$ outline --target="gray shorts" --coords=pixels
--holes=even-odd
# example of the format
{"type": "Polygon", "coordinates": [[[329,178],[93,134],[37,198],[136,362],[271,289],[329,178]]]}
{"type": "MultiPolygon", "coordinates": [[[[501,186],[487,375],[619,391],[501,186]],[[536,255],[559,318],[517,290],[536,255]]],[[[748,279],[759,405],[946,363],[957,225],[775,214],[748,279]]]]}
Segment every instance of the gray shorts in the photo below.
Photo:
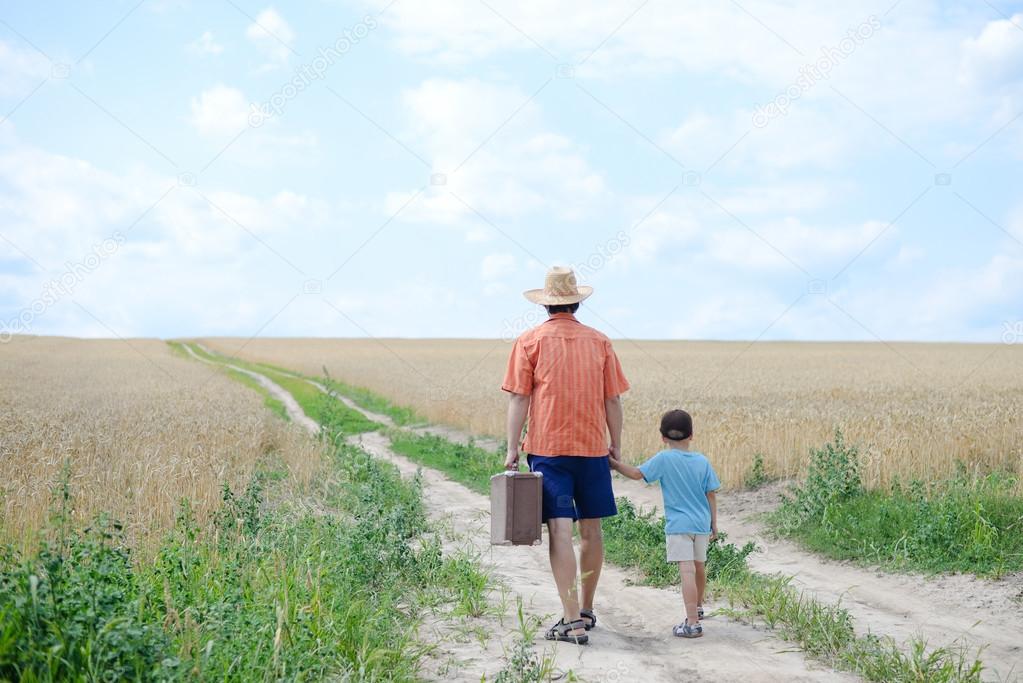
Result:
{"type": "Polygon", "coordinates": [[[710,534],[666,534],[667,562],[691,561],[705,563],[707,558],[707,551],[709,543],[710,534]]]}

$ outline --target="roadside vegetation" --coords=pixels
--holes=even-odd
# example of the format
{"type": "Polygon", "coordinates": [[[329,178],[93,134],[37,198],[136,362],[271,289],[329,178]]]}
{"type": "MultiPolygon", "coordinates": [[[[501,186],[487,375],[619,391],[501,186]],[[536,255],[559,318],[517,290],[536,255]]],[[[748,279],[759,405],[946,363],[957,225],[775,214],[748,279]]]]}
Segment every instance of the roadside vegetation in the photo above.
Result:
{"type": "Polygon", "coordinates": [[[463,554],[442,555],[440,535],[427,523],[419,479],[404,480],[394,467],[344,442],[344,436],[371,428],[363,416],[320,394],[323,431],[313,478],[294,482],[288,461],[272,448],[258,460],[245,486],[222,484],[219,503],[205,519],[196,516],[191,499],[179,499],[175,523],[156,542],[151,552],[141,556],[125,537],[123,523],[100,511],[85,525],[77,523],[80,500],[92,492],[78,489],[68,460],[51,495],[50,517],[32,541],[0,547],[0,680],[37,682],[74,680],[203,681],[304,680],[418,681],[429,646],[418,641],[419,616],[425,612],[456,615],[480,613],[492,585],[473,557],[463,554]]]}
{"type": "MultiPolygon", "coordinates": [[[[761,343],[633,340],[615,347],[632,387],[627,397],[624,441],[629,447],[626,456],[638,459],[661,449],[657,425],[665,409],[682,406],[706,428],[696,435],[701,448],[714,456],[715,469],[729,488],[741,488],[756,455],[762,456],[765,475],[791,480],[801,475],[808,450],[830,441],[836,425],[871,458],[862,474],[865,485],[872,490],[899,479],[933,481],[953,477],[957,460],[976,463],[987,471],[1004,470],[1023,476],[1020,436],[1023,432],[1023,344],[844,343],[786,342],[761,343]],[[685,397],[683,406],[665,404],[669,397],[685,397]],[[970,369],[969,382],[950,369],[970,369]]],[[[481,437],[501,439],[505,432],[506,397],[497,389],[507,365],[510,341],[453,339],[256,339],[252,340],[210,339],[207,347],[232,355],[244,344],[241,356],[316,377],[327,367],[333,377],[414,409],[429,423],[449,426],[481,437]]],[[[601,323],[583,306],[580,320],[601,323]]],[[[1023,496],[1023,482],[1015,493],[1023,496]]]]}
{"type": "Polygon", "coordinates": [[[857,446],[847,443],[841,432],[837,432],[832,442],[811,451],[808,471],[802,483],[791,488],[779,509],[768,518],[773,530],[829,557],[883,566],[888,569],[933,572],[959,572],[994,577],[1023,569],[1023,499],[1016,494],[1018,483],[1015,476],[998,472],[983,474],[972,472],[960,463],[956,477],[943,481],[926,483],[921,481],[895,482],[883,488],[866,491],[861,479],[862,462],[857,446]]]}
{"type": "MultiPolygon", "coordinates": [[[[901,645],[890,638],[871,635],[857,635],[851,615],[841,606],[822,603],[799,592],[787,577],[763,575],[750,570],[746,559],[758,549],[751,542],[740,548],[727,542],[727,535],[723,533],[709,546],[707,566],[708,591],[730,605],[721,611],[733,617],[769,627],[785,639],[795,643],[808,654],[831,667],[853,672],[870,681],[928,683],[979,682],[983,664],[972,653],[956,648],[929,648],[919,639],[901,645]]],[[[645,583],[662,587],[677,586],[679,581],[678,566],[664,562],[664,518],[651,512],[639,512],[627,498],[619,498],[619,515],[604,520],[605,550],[609,561],[639,570],[645,583]]]]}
{"type": "Polygon", "coordinates": [[[362,408],[371,412],[386,415],[392,419],[397,426],[406,426],[426,423],[425,419],[420,416],[411,408],[397,405],[383,397],[366,389],[354,386],[338,380],[331,378],[324,367],[325,385],[330,389],[347,397],[362,408]]]}
{"type": "MultiPolygon", "coordinates": [[[[829,666],[850,671],[873,681],[979,681],[983,665],[974,653],[954,647],[930,648],[919,639],[900,644],[890,638],[856,632],[851,615],[841,606],[822,603],[797,591],[786,577],[761,575],[748,568],[748,557],[757,550],[753,542],[737,548],[724,533],[710,548],[708,559],[709,590],[730,605],[723,610],[731,616],[764,625],[829,666]]],[[[806,482],[792,494],[778,514],[788,521],[787,532],[795,534],[799,528],[790,522],[797,518],[806,523],[832,520],[837,503],[846,503],[868,496],[859,480],[855,449],[850,449],[838,434],[836,442],[814,451],[806,482]]],[[[644,583],[662,587],[678,585],[678,569],[663,561],[663,517],[637,510],[627,498],[619,500],[619,515],[604,521],[606,552],[610,562],[637,570],[644,583]]],[[[388,431],[393,450],[418,463],[444,472],[447,476],[480,493],[488,493],[490,476],[502,469],[503,456],[470,443],[465,446],[437,436],[396,429],[388,431]]],[[[543,666],[524,643],[506,667],[505,679],[514,671],[521,673],[543,666]]],[[[754,457],[743,483],[755,488],[770,481],[762,458],[754,457]]],[[[372,394],[363,390],[362,405],[372,405],[372,394]]],[[[1002,484],[1010,490],[1015,481],[1002,484]]]]}

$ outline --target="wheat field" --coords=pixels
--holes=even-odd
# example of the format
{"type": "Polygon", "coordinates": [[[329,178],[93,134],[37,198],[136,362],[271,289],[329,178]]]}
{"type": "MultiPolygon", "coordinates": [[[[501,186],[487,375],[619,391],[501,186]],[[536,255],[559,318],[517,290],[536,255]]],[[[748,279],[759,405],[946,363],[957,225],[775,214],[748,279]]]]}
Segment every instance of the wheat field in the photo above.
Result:
{"type": "MultiPolygon", "coordinates": [[[[1023,346],[899,343],[823,343],[636,341],[618,340],[614,344],[633,389],[625,396],[626,422],[624,442],[627,457],[638,462],[658,449],[657,423],[663,411],[678,406],[693,412],[696,432],[694,445],[710,456],[727,487],[741,485],[755,455],[762,455],[769,475],[797,476],[810,448],[826,443],[838,427],[861,449],[867,485],[887,484],[896,478],[936,479],[952,474],[960,461],[979,471],[1000,470],[1023,474],[1023,346]]],[[[221,352],[318,376],[325,369],[335,378],[376,391],[400,405],[412,406],[428,420],[503,438],[506,396],[499,390],[511,344],[495,340],[320,339],[208,339],[205,343],[221,352]]]]}
{"type": "Polygon", "coordinates": [[[317,443],[270,413],[257,393],[219,372],[174,354],[165,342],[153,340],[91,341],[43,337],[17,337],[0,349],[0,540],[30,545],[33,532],[43,528],[52,507],[52,493],[68,467],[74,521],[81,526],[103,511],[124,524],[126,540],[144,554],[159,540],[159,535],[173,524],[181,500],[187,497],[200,523],[218,506],[224,483],[237,490],[245,486],[258,460],[271,452],[280,455],[297,481],[309,481],[319,463],[317,443]]]}

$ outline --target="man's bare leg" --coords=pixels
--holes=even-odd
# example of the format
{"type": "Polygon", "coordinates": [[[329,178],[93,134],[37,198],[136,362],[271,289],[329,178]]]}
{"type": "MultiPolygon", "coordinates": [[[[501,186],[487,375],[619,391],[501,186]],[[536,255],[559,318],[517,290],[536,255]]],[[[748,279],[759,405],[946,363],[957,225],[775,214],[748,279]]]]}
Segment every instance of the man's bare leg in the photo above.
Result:
{"type": "MultiPolygon", "coordinates": [[[[554,578],[563,607],[564,621],[570,623],[580,619],[579,602],[577,587],[577,564],[572,541],[573,523],[572,518],[552,518],[548,520],[550,562],[554,578]]],[[[570,635],[581,635],[585,633],[584,629],[571,630],[570,635]]]]}
{"type": "Polygon", "coordinates": [[[604,549],[602,537],[601,518],[579,520],[581,542],[580,555],[581,583],[581,609],[593,610],[594,599],[604,560],[604,549]]]}

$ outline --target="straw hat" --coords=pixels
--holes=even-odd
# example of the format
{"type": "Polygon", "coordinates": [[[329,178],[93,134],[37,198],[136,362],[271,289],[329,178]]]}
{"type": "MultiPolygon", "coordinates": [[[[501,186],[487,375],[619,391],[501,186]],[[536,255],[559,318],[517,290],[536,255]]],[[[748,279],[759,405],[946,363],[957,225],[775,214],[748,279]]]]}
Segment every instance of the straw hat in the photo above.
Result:
{"type": "Polygon", "coordinates": [[[533,303],[544,305],[562,305],[580,302],[589,297],[593,292],[593,288],[588,286],[578,286],[574,272],[569,268],[554,266],[547,272],[544,289],[535,289],[524,292],[524,296],[533,303]]]}

